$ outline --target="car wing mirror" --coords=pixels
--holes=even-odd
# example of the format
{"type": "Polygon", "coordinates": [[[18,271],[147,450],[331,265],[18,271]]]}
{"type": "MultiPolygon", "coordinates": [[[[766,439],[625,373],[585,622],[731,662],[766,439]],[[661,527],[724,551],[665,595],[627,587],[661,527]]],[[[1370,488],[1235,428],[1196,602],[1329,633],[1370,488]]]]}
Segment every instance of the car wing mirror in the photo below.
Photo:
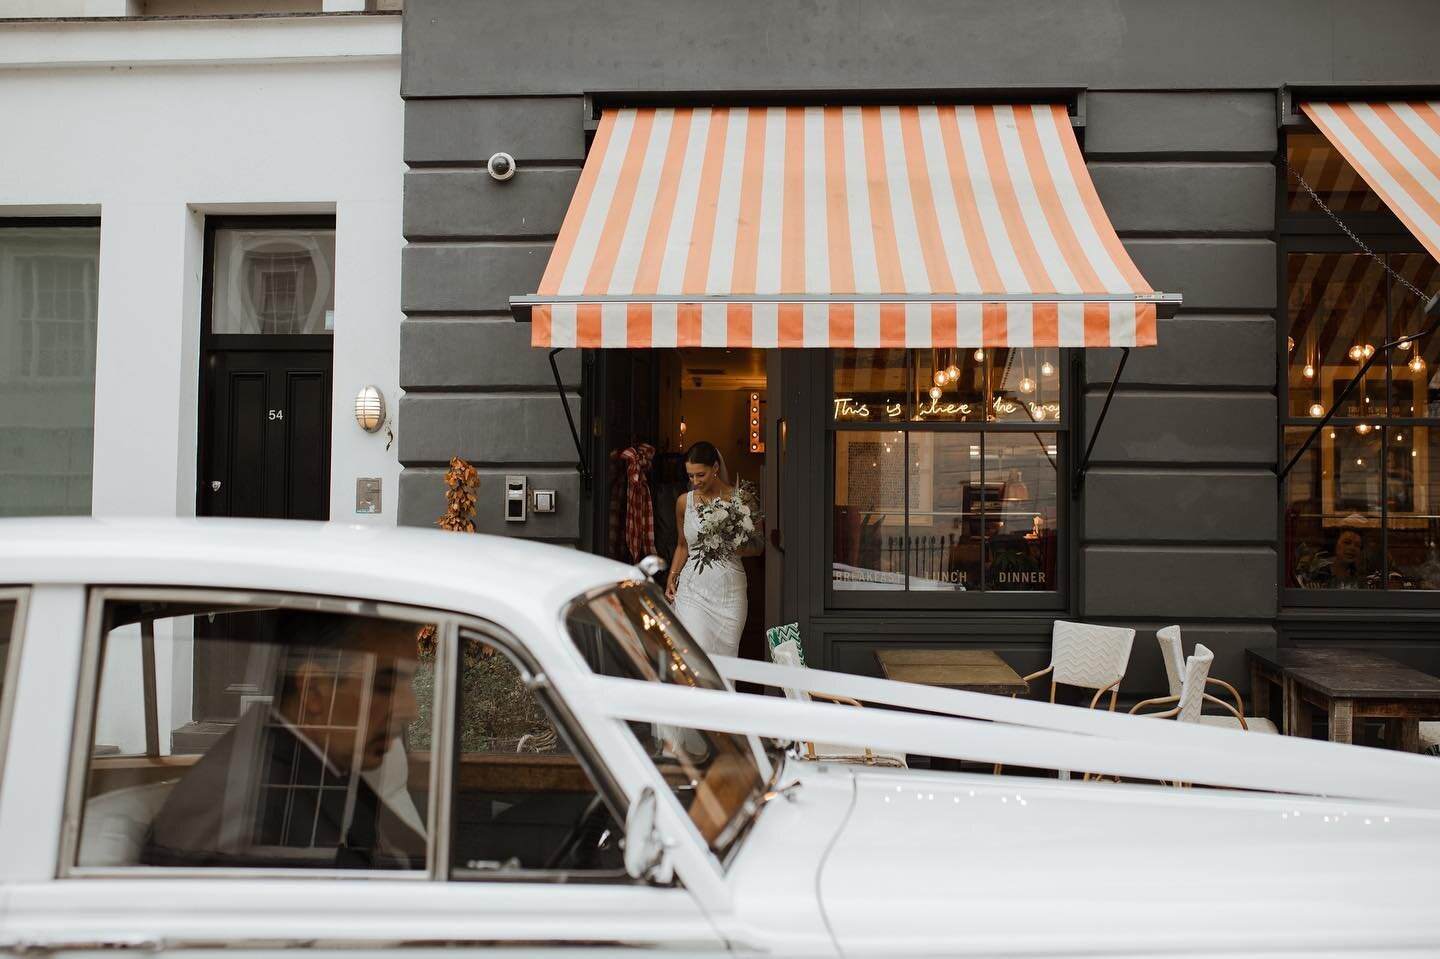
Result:
{"type": "Polygon", "coordinates": [[[625,832],[624,865],[628,875],[636,879],[668,884],[673,876],[673,867],[667,854],[666,844],[658,829],[657,818],[658,801],[654,789],[647,785],[630,807],[626,817],[625,832]]]}

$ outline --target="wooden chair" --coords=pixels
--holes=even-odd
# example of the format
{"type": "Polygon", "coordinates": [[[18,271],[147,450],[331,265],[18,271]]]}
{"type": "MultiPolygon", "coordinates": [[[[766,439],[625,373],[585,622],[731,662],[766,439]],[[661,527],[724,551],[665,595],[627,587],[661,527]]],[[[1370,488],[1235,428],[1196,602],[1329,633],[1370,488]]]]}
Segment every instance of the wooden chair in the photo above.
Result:
{"type": "MultiPolygon", "coordinates": [[[[1223,680],[1207,675],[1201,682],[1202,687],[1214,687],[1224,690],[1234,699],[1232,705],[1201,689],[1201,709],[1207,702],[1225,708],[1230,715],[1197,715],[1195,721],[1205,725],[1233,728],[1270,734],[1279,734],[1273,722],[1263,717],[1246,717],[1242,696],[1234,686],[1223,680]]],[[[1182,674],[1182,664],[1187,662],[1184,655],[1181,628],[1176,624],[1157,630],[1157,638],[1164,662],[1171,697],[1181,697],[1185,678],[1182,674]]]]}
{"type": "MultiPolygon", "coordinates": [[[[897,768],[906,768],[908,763],[904,754],[875,750],[867,747],[811,742],[803,743],[804,758],[812,761],[833,762],[897,768]]],[[[801,668],[805,667],[797,638],[787,638],[773,646],[769,645],[771,660],[778,665],[801,668]]],[[[863,704],[851,698],[811,692],[784,686],[783,691],[787,698],[799,701],[824,701],[861,708],[863,704]]]]}

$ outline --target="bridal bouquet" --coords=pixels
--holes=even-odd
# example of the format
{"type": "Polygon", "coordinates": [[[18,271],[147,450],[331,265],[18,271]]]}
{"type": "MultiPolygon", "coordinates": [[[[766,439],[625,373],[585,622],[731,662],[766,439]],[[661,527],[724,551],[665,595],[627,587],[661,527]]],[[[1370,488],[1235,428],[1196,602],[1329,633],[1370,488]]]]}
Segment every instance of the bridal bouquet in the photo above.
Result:
{"type": "Polygon", "coordinates": [[[737,551],[758,545],[763,516],[758,507],[758,499],[754,485],[742,480],[728,496],[716,498],[697,506],[700,526],[696,544],[690,550],[695,560],[697,572],[702,571],[708,566],[734,555],[737,551]]]}

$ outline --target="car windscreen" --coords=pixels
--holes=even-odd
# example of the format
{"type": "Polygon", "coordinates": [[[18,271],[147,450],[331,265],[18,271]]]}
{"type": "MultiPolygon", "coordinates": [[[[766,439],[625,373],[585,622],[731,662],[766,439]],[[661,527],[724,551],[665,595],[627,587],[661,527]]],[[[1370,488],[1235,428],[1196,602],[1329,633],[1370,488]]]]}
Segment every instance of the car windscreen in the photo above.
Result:
{"type": "MultiPolygon", "coordinates": [[[[648,582],[627,582],[574,601],[566,615],[567,630],[592,670],[599,674],[641,681],[669,683],[701,689],[724,690],[728,687],[706,655],[675,616],[658,589],[648,582]]],[[[749,739],[729,732],[632,722],[629,726],[716,855],[724,860],[762,803],[767,783],[749,739]]]]}

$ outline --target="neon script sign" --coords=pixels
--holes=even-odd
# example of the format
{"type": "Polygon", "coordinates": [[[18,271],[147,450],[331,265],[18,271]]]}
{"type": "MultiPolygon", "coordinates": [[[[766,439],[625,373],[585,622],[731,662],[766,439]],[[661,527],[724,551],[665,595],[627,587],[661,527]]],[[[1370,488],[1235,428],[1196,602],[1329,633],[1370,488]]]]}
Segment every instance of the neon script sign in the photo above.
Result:
{"type": "MultiPolygon", "coordinates": [[[[991,404],[991,408],[997,416],[1013,414],[1024,407],[1035,421],[1058,420],[1060,415],[1060,404],[1056,402],[1033,402],[1023,403],[997,396],[991,404]]],[[[980,407],[976,404],[961,402],[943,402],[934,398],[914,409],[913,419],[918,422],[928,417],[957,416],[967,417],[979,411],[980,407]]],[[[838,397],[833,400],[833,415],[835,420],[871,420],[872,408],[868,403],[855,401],[853,397],[838,397]]],[[[903,404],[887,402],[881,408],[885,419],[901,419],[904,413],[903,404]]]]}

